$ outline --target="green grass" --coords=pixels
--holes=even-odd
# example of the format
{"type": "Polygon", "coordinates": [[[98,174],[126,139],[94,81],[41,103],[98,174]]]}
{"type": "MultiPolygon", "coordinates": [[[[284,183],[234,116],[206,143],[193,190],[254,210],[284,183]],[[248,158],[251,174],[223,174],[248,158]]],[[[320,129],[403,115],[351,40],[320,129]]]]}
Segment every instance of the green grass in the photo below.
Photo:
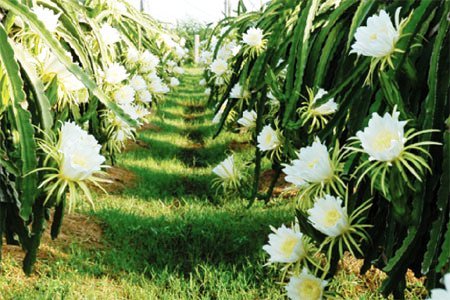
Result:
{"type": "MultiPolygon", "coordinates": [[[[181,78],[182,85],[161,104],[150,121],[161,130],[140,131],[137,138],[144,147],[134,147],[118,157],[118,165],[133,172],[137,179],[124,192],[96,195],[96,211],[85,205],[79,208],[77,213],[87,218],[97,232],[92,232],[81,223],[73,222],[72,227],[63,226],[63,232],[68,231],[64,241],[45,241],[41,247],[41,256],[36,267],[36,274],[27,279],[21,271],[19,251],[6,253],[2,263],[3,273],[0,277],[0,299],[222,299],[285,299],[283,286],[277,284],[281,270],[264,266],[267,258],[262,249],[270,232],[269,225],[277,226],[292,223],[294,213],[293,201],[279,199],[267,206],[256,202],[251,209],[245,209],[246,201],[230,195],[217,194],[211,187],[212,168],[226,157],[231,141],[242,142],[249,140],[248,136],[226,132],[212,140],[216,127],[209,122],[213,117],[213,110],[204,107],[207,100],[198,84],[200,77],[194,69],[181,78]],[[99,235],[99,240],[95,240],[95,233],[99,235]]],[[[375,291],[383,276],[376,273],[363,278],[354,271],[343,270],[339,272],[330,288],[342,294],[342,299],[384,299],[375,291]]],[[[424,288],[416,283],[409,286],[407,299],[418,299],[424,288]]],[[[251,159],[253,152],[250,148],[235,154],[238,161],[251,159]]],[[[350,260],[346,266],[356,269],[354,260],[350,260]]],[[[266,160],[264,166],[270,166],[266,160]]]]}
{"type": "MultiPolygon", "coordinates": [[[[261,247],[266,243],[270,223],[275,226],[293,221],[292,206],[285,204],[279,204],[268,207],[257,204],[247,211],[244,200],[238,198],[218,196],[211,186],[212,168],[226,157],[231,140],[244,141],[247,137],[230,133],[226,133],[213,140],[212,136],[216,129],[210,122],[214,111],[203,107],[207,100],[198,84],[199,76],[192,71],[181,79],[182,85],[161,104],[150,121],[161,129],[140,132],[137,138],[148,146],[134,149],[118,156],[118,165],[133,172],[138,177],[133,187],[116,194],[98,195],[96,201],[97,208],[94,212],[86,206],[79,209],[82,214],[92,217],[102,228],[101,247],[89,247],[89,242],[74,239],[74,243],[60,245],[49,242],[41,247],[41,253],[52,249],[61,254],[39,259],[36,275],[26,279],[21,273],[19,261],[7,253],[3,262],[4,276],[0,278],[0,299],[273,299],[282,298],[283,290],[276,282],[276,273],[273,269],[263,266],[266,259],[261,247]]],[[[251,154],[243,152],[242,156],[251,154]]]]}

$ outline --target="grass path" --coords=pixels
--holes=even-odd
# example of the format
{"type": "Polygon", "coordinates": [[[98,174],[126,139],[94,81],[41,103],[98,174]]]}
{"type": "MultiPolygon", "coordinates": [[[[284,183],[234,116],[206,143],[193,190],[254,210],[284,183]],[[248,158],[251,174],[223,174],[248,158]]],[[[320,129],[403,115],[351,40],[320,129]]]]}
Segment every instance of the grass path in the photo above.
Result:
{"type": "MultiPolygon", "coordinates": [[[[47,232],[41,246],[35,274],[27,279],[21,270],[22,250],[12,246],[3,246],[2,273],[0,277],[0,299],[28,300],[33,299],[151,299],[243,299],[285,299],[282,287],[276,283],[279,272],[269,267],[264,267],[267,258],[262,249],[270,232],[269,225],[277,226],[293,222],[293,201],[286,200],[275,201],[267,206],[257,202],[251,209],[245,209],[245,200],[227,195],[217,195],[211,187],[212,168],[226,157],[232,145],[242,145],[249,140],[248,136],[224,132],[216,139],[211,139],[216,129],[211,123],[213,111],[207,108],[203,88],[198,85],[200,74],[194,69],[181,78],[181,85],[162,102],[144,131],[139,132],[136,143],[132,143],[125,152],[118,157],[117,163],[125,189],[106,195],[100,194],[96,196],[97,207],[95,212],[86,205],[79,208],[77,212],[66,217],[60,238],[52,242],[47,232]]],[[[372,269],[367,276],[358,276],[358,266],[362,264],[349,256],[329,288],[340,293],[342,299],[375,300],[384,298],[376,292],[384,276],[378,271],[372,269]]],[[[414,281],[408,284],[407,299],[419,299],[424,290],[421,284],[414,281]]],[[[244,148],[234,154],[237,161],[250,161],[253,154],[250,148],[244,148]]]]}
{"type": "MultiPolygon", "coordinates": [[[[226,133],[213,140],[215,128],[210,122],[214,113],[205,107],[206,98],[198,84],[200,77],[193,69],[181,79],[181,85],[159,107],[152,119],[150,129],[139,132],[138,141],[118,158],[118,166],[133,171],[136,181],[122,192],[96,196],[97,209],[93,211],[86,207],[81,208],[77,216],[88,222],[100,225],[101,236],[93,243],[94,238],[84,231],[89,225],[77,222],[73,226],[82,226],[74,234],[66,225],[66,242],[59,243],[46,240],[40,249],[43,254],[37,266],[37,275],[25,279],[20,270],[20,262],[12,255],[7,253],[3,263],[5,276],[0,277],[0,299],[275,299],[282,298],[282,289],[275,283],[273,270],[263,266],[266,260],[261,248],[266,241],[270,223],[275,226],[292,221],[292,209],[286,205],[278,205],[268,208],[258,204],[246,211],[243,199],[217,197],[211,187],[212,167],[224,159],[232,141],[243,141],[247,138],[236,134],[226,133]]],[[[244,150],[239,156],[252,155],[244,150]]]]}

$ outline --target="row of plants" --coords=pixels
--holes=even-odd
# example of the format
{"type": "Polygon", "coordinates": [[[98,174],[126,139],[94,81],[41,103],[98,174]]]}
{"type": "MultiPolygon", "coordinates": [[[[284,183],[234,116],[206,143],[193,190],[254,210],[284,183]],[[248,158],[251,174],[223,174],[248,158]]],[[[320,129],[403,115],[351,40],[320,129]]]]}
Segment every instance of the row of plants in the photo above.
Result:
{"type": "MultiPolygon", "coordinates": [[[[203,84],[211,103],[217,106],[213,123],[217,123],[218,131],[249,132],[255,150],[253,159],[243,164],[236,164],[232,153],[212,171],[217,175],[214,184],[228,194],[241,195],[248,199],[250,206],[256,200],[269,201],[280,175],[290,185],[289,192],[296,191],[296,222],[289,227],[274,228],[264,249],[270,257],[268,262],[279,267],[288,297],[292,299],[315,299],[338,296],[328,287],[346,251],[365,261],[360,272],[365,273],[372,265],[381,269],[389,275],[380,288],[384,295],[394,294],[395,299],[403,298],[406,285],[405,274],[409,268],[418,276],[426,275],[426,286],[430,289],[437,287],[443,274],[449,271],[450,249],[449,161],[450,155],[449,72],[450,68],[449,1],[363,1],[273,0],[258,12],[247,12],[241,0],[237,17],[226,18],[219,23],[201,55],[201,61],[205,68],[203,84]],[[270,161],[274,176],[264,191],[259,190],[262,165],[270,161]]],[[[447,299],[449,291],[433,289],[432,299],[447,299]]]]}
{"type": "Polygon", "coordinates": [[[133,139],[137,129],[144,124],[151,110],[170,88],[179,85],[177,75],[183,73],[181,62],[187,53],[178,37],[173,35],[148,15],[142,13],[124,1],[90,0],[0,0],[0,184],[0,236],[6,236],[7,243],[21,246],[25,252],[23,267],[26,274],[31,274],[46,223],[51,222],[51,238],[56,238],[60,232],[65,210],[72,210],[80,199],[85,199],[94,206],[90,189],[108,181],[105,171],[107,164],[114,164],[114,158],[123,148],[127,140],[133,139]]]}
{"type": "Polygon", "coordinates": [[[178,36],[186,42],[184,47],[188,50],[188,55],[184,62],[186,64],[191,64],[195,63],[196,48],[195,41],[195,36],[198,35],[199,41],[203,41],[204,44],[211,34],[212,30],[212,25],[202,23],[193,19],[186,19],[188,20],[178,21],[175,27],[174,25],[172,31],[178,36]]]}

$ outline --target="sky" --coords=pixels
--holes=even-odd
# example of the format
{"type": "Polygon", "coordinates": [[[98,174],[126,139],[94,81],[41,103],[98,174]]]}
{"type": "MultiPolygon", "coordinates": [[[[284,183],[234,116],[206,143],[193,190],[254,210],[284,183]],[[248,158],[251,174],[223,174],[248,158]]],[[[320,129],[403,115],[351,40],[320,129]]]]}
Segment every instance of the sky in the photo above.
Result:
{"type": "MultiPolygon", "coordinates": [[[[148,13],[157,19],[164,22],[175,23],[182,20],[191,19],[206,23],[215,22],[223,18],[224,4],[225,0],[144,0],[144,7],[148,13]]],[[[268,0],[244,0],[245,3],[248,9],[254,10],[259,8],[262,3],[268,2],[268,0]]],[[[238,0],[228,0],[233,10],[237,7],[238,0]]],[[[131,3],[139,7],[140,0],[127,0],[131,3]]]]}

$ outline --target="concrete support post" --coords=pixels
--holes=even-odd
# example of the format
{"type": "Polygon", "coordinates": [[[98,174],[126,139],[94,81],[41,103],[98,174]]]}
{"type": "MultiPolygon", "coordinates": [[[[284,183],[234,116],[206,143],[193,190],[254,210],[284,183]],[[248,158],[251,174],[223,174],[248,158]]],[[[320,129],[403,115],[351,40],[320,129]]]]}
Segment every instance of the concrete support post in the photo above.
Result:
{"type": "Polygon", "coordinates": [[[194,46],[194,63],[197,64],[199,63],[200,49],[200,37],[199,35],[195,35],[194,46]]]}

